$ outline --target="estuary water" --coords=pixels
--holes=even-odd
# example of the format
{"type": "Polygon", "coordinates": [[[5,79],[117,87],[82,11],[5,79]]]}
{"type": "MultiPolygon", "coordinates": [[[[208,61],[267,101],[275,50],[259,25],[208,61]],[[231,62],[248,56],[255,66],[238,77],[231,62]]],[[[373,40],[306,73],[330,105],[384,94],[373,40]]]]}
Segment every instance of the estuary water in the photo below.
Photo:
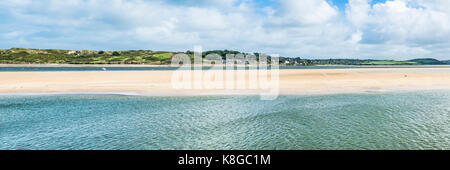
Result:
{"type": "MultiPolygon", "coordinates": [[[[157,71],[172,70],[176,70],[180,67],[159,66],[161,67],[127,67],[123,66],[119,67],[110,67],[88,66],[80,66],[62,67],[54,66],[50,67],[38,66],[12,66],[4,67],[0,66],[0,72],[21,72],[28,71],[26,72],[33,71],[157,71]]],[[[343,69],[366,68],[450,68],[450,65],[435,66],[431,65],[427,65],[395,66],[363,66],[341,65],[335,65],[333,66],[280,66],[279,69],[343,69]]],[[[203,67],[204,70],[211,69],[211,67],[203,67]]],[[[237,69],[250,69],[243,67],[238,67],[237,69]]],[[[189,67],[185,67],[181,69],[190,69],[189,67]]]]}
{"type": "Polygon", "coordinates": [[[423,91],[421,92],[400,92],[356,94],[290,96],[281,96],[275,101],[261,101],[258,96],[214,96],[192,97],[158,97],[111,95],[62,95],[0,96],[0,149],[44,149],[83,149],[114,149],[127,150],[142,149],[147,150],[170,149],[272,149],[280,150],[347,149],[450,149],[450,91],[423,91]]]}

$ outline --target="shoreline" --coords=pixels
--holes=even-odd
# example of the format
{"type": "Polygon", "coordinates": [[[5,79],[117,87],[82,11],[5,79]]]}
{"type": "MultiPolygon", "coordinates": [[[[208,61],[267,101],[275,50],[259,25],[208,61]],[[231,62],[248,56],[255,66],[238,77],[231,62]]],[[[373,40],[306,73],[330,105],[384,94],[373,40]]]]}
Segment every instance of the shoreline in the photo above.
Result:
{"type": "MultiPolygon", "coordinates": [[[[0,64],[0,67],[175,67],[168,64],[163,65],[145,64],[0,64]]],[[[367,68],[390,68],[388,67],[397,68],[439,68],[446,67],[450,68],[450,65],[313,65],[309,66],[279,65],[279,67],[315,67],[313,66],[322,67],[352,67],[356,68],[360,67],[367,68]]],[[[202,66],[208,67],[211,65],[202,64],[204,65],[202,66]]]]}
{"type": "MultiPolygon", "coordinates": [[[[93,92],[86,91],[84,92],[4,92],[0,93],[0,97],[5,96],[48,96],[71,95],[105,95],[128,96],[153,97],[197,97],[210,96],[214,97],[241,96],[260,96],[259,92],[251,93],[253,92],[239,91],[234,91],[234,93],[222,93],[218,92],[200,93],[187,93],[165,92],[154,93],[128,92],[93,92]]],[[[364,89],[352,89],[332,91],[327,91],[291,92],[280,92],[278,96],[315,96],[338,95],[366,94],[369,95],[375,94],[398,93],[421,92],[439,91],[443,90],[446,91],[450,91],[450,87],[436,86],[438,87],[414,88],[396,88],[372,90],[364,89]]]]}
{"type": "Polygon", "coordinates": [[[0,67],[172,67],[169,65],[161,65],[141,64],[0,64],[0,67]]]}

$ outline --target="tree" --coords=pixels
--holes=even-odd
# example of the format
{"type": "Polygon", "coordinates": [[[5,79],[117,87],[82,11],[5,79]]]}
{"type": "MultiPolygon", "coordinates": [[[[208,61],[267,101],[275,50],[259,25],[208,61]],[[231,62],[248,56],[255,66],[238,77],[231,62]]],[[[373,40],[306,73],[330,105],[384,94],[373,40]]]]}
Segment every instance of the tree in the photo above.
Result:
{"type": "Polygon", "coordinates": [[[120,53],[116,51],[115,51],[111,54],[114,56],[120,56],[120,53]]]}

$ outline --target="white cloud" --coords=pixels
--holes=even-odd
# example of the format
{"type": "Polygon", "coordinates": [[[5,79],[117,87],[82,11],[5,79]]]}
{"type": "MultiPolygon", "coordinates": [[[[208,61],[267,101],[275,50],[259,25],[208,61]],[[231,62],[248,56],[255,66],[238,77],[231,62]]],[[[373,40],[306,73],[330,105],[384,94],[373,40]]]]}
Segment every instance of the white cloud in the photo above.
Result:
{"type": "Polygon", "coordinates": [[[350,0],[348,4],[347,5],[346,14],[347,18],[353,25],[357,27],[361,27],[368,19],[369,12],[371,9],[371,7],[368,1],[369,0],[350,0]]]}
{"type": "Polygon", "coordinates": [[[21,46],[25,47],[42,48],[135,49],[172,50],[180,51],[191,50],[194,45],[203,45],[205,49],[232,49],[250,52],[265,52],[291,56],[328,58],[333,57],[397,58],[426,57],[448,58],[450,33],[450,0],[396,0],[370,5],[369,0],[350,0],[346,10],[341,10],[324,0],[282,0],[271,6],[261,7],[253,0],[220,0],[216,1],[204,0],[195,1],[163,0],[71,0],[65,1],[53,0],[32,1],[28,0],[0,1],[0,16],[4,21],[0,26],[1,41],[0,47],[7,48],[21,46]]]}
{"type": "Polygon", "coordinates": [[[338,14],[338,9],[334,8],[324,0],[309,0],[305,1],[293,0],[282,0],[280,2],[282,7],[279,11],[279,15],[287,22],[295,22],[299,24],[305,25],[316,24],[322,24],[329,21],[338,14]]]}
{"type": "MultiPolygon", "coordinates": [[[[427,57],[448,58],[447,54],[438,51],[434,48],[439,44],[448,44],[442,47],[447,51],[450,51],[449,43],[450,37],[450,24],[449,1],[433,0],[428,1],[414,0],[399,0],[387,1],[384,3],[378,3],[371,6],[368,0],[350,0],[346,13],[348,19],[360,34],[360,41],[361,46],[372,46],[379,49],[388,49],[389,53],[382,52],[374,53],[376,55],[390,57],[398,57],[403,58],[408,57],[427,57]]],[[[355,38],[359,35],[354,34],[355,38]]]]}

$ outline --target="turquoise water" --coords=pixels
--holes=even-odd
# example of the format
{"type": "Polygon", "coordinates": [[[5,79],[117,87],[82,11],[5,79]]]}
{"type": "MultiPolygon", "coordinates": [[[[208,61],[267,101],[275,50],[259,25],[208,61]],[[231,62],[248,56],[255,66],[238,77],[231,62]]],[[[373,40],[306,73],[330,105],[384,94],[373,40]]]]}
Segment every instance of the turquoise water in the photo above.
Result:
{"type": "Polygon", "coordinates": [[[426,91],[410,93],[385,93],[305,96],[281,96],[275,101],[261,101],[258,96],[190,97],[157,97],[106,95],[57,95],[35,96],[0,96],[0,149],[169,149],[323,149],[450,149],[450,91],[426,91]]]}

